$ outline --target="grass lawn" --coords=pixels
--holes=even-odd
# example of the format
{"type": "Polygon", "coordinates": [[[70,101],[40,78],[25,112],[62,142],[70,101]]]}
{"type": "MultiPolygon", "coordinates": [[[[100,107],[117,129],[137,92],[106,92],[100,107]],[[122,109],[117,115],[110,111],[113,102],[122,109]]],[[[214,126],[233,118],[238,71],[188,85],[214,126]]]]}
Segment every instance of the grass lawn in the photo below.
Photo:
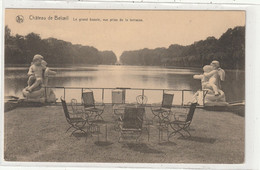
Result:
{"type": "MultiPolygon", "coordinates": [[[[4,159],[7,161],[26,161],[49,162],[120,162],[147,163],[201,163],[205,164],[210,163],[218,164],[220,163],[235,164],[244,162],[245,138],[245,118],[230,112],[222,112],[208,111],[201,109],[196,109],[190,131],[192,137],[184,139],[173,138],[172,142],[163,141],[159,144],[158,130],[155,124],[150,127],[150,141],[147,140],[147,135],[143,134],[138,142],[125,141],[118,144],[119,133],[114,130],[112,106],[106,106],[103,115],[104,120],[109,122],[107,126],[108,138],[107,145],[97,145],[98,136],[89,136],[86,141],[84,136],[78,140],[75,136],[70,136],[70,132],[64,133],[69,126],[65,118],[62,106],[45,106],[43,107],[30,107],[18,108],[5,113],[4,119],[5,123],[4,136],[4,159]]],[[[152,118],[152,114],[150,108],[146,108],[146,113],[148,118],[152,118]]],[[[105,141],[105,135],[103,134],[98,137],[100,141],[105,141]]]]}

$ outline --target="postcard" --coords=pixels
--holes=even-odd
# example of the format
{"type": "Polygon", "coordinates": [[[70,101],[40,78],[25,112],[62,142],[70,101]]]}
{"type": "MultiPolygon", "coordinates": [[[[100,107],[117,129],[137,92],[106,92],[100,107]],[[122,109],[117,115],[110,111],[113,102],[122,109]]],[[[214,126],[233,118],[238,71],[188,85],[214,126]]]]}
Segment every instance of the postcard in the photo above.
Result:
{"type": "Polygon", "coordinates": [[[3,161],[8,164],[13,162],[46,163],[93,163],[98,165],[104,163],[116,164],[127,163],[136,165],[143,164],[223,164],[232,165],[245,163],[246,137],[245,131],[246,67],[246,10],[201,10],[101,9],[7,8],[4,11],[4,129],[3,161]]]}

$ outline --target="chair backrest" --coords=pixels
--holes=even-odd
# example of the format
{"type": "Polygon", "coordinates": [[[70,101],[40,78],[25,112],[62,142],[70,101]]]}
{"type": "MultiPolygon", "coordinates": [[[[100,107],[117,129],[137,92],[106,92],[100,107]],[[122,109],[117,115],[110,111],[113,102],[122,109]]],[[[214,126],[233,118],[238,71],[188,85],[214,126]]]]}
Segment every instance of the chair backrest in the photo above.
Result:
{"type": "Polygon", "coordinates": [[[197,103],[192,103],[190,106],[188,114],[186,120],[186,122],[191,122],[193,118],[194,113],[197,105],[197,103]]]}
{"type": "Polygon", "coordinates": [[[146,104],[148,100],[148,98],[144,95],[138,95],[136,98],[137,104],[142,105],[146,105],[146,104]]]}
{"type": "Polygon", "coordinates": [[[65,103],[65,99],[64,101],[61,97],[60,99],[62,103],[63,108],[65,116],[67,120],[70,120],[70,116],[69,113],[66,102],[65,103]]]}
{"type": "Polygon", "coordinates": [[[142,129],[143,119],[144,114],[145,110],[145,108],[143,107],[136,107],[138,108],[131,107],[127,107],[126,106],[125,111],[123,119],[123,128],[128,129],[142,129]]]}
{"type": "Polygon", "coordinates": [[[85,108],[86,107],[94,107],[95,105],[94,97],[93,92],[94,91],[89,91],[87,92],[83,92],[82,95],[82,100],[85,108]]]}
{"type": "Polygon", "coordinates": [[[162,106],[164,108],[171,108],[172,106],[172,105],[174,94],[163,93],[163,97],[162,106]]]}
{"type": "Polygon", "coordinates": [[[71,99],[71,106],[73,113],[76,113],[77,111],[77,100],[75,99],[71,99]]]}
{"type": "Polygon", "coordinates": [[[112,90],[112,104],[124,104],[125,102],[125,93],[126,93],[125,89],[114,89],[116,90],[112,90]]]}

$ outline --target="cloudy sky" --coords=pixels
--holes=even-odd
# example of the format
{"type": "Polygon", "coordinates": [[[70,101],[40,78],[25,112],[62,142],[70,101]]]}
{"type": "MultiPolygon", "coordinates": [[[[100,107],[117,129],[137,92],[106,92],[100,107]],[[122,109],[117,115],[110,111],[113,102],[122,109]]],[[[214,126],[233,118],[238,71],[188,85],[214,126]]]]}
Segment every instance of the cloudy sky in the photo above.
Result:
{"type": "Polygon", "coordinates": [[[218,38],[229,28],[233,28],[236,26],[245,26],[245,12],[241,11],[154,11],[144,10],[140,11],[132,10],[54,10],[10,9],[6,9],[5,14],[5,24],[10,28],[13,35],[17,34],[24,35],[33,32],[39,34],[43,38],[53,37],[59,39],[72,42],[74,44],[79,44],[93,46],[100,50],[113,50],[118,58],[124,50],[135,50],[145,48],[167,47],[172,44],[189,45],[196,41],[202,40],[210,36],[218,38]],[[23,16],[23,22],[16,22],[17,16],[23,16]],[[63,18],[66,20],[57,20],[57,18],[63,18]],[[96,20],[90,22],[90,18],[96,20]],[[107,18],[107,21],[102,20],[107,18]],[[131,18],[135,21],[130,21],[131,18]]]}

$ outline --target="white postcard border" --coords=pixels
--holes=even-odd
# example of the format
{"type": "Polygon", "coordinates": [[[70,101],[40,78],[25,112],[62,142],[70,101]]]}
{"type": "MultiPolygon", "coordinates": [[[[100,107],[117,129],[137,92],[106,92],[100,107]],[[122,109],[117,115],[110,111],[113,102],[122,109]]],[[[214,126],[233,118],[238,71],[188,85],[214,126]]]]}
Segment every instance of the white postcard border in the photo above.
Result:
{"type": "MultiPolygon", "coordinates": [[[[27,167],[40,169],[46,167],[50,168],[65,169],[63,168],[69,169],[74,167],[103,168],[123,168],[127,167],[132,168],[141,168],[166,169],[175,168],[188,169],[192,168],[199,169],[253,169],[260,165],[257,160],[259,156],[259,109],[257,108],[259,101],[259,80],[260,74],[259,76],[260,50],[257,46],[260,42],[258,33],[260,22],[260,6],[251,4],[240,3],[226,4],[212,4],[208,1],[209,4],[193,4],[177,2],[179,3],[133,2],[98,2],[90,1],[92,2],[74,1],[26,1],[12,0],[3,2],[1,22],[1,28],[4,28],[4,8],[38,8],[47,9],[51,8],[60,9],[120,9],[143,10],[246,10],[246,104],[245,125],[246,133],[245,141],[246,145],[245,150],[245,164],[146,164],[140,163],[136,164],[132,163],[60,163],[38,162],[5,162],[3,158],[3,138],[4,118],[3,113],[1,116],[1,161],[0,166],[7,168],[19,168],[27,167]]],[[[3,88],[4,70],[4,66],[3,57],[1,57],[1,86],[3,88]]],[[[1,29],[1,53],[4,57],[4,50],[3,46],[4,40],[3,36],[4,34],[4,29],[1,29]]],[[[4,91],[1,87],[1,94],[2,100],[4,95],[4,91]]],[[[1,114],[3,111],[3,102],[1,102],[1,114]]]]}

